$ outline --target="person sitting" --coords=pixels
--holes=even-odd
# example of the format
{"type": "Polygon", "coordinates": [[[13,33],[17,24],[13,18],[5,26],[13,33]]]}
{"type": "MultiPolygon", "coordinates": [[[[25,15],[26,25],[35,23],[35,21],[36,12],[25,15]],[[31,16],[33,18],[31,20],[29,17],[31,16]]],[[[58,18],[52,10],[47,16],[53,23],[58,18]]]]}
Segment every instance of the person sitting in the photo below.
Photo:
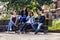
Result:
{"type": "Polygon", "coordinates": [[[12,30],[12,27],[13,25],[16,26],[16,23],[18,19],[18,15],[16,15],[16,11],[13,11],[13,15],[11,16],[10,21],[8,25],[8,32],[12,30]]]}
{"type": "Polygon", "coordinates": [[[45,20],[45,15],[42,13],[39,14],[40,18],[39,16],[39,21],[37,29],[36,28],[35,33],[36,35],[39,31],[42,25],[44,24],[45,20]]]}
{"type": "MultiPolygon", "coordinates": [[[[27,17],[26,19],[27,21],[22,27],[20,31],[23,32],[24,30],[25,29],[26,29],[25,32],[28,32],[27,27],[32,27],[30,26],[28,25],[34,25],[35,21],[35,19],[33,13],[34,12],[30,12],[27,17]]],[[[36,29],[32,26],[33,29],[35,30],[36,29]]]]}
{"type": "Polygon", "coordinates": [[[24,22],[25,23],[26,22],[26,18],[28,15],[27,9],[25,5],[23,9],[21,12],[19,22],[20,20],[20,23],[24,22]]]}

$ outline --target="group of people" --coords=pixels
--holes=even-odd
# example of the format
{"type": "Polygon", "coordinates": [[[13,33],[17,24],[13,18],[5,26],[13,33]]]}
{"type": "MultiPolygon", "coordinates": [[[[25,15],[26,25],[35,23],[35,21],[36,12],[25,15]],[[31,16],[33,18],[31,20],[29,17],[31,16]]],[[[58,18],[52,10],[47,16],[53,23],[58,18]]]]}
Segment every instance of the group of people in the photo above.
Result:
{"type": "MultiPolygon", "coordinates": [[[[20,32],[23,33],[23,32],[27,33],[28,31],[28,27],[31,27],[31,25],[34,30],[36,35],[38,32],[39,32],[41,27],[44,26],[45,21],[46,17],[45,18],[45,13],[41,12],[38,14],[38,20],[40,21],[36,22],[35,19],[33,12],[28,12],[26,7],[24,7],[20,14],[20,16],[17,15],[15,10],[14,12],[13,10],[13,15],[11,16],[10,21],[8,25],[8,31],[9,33],[12,29],[13,24],[14,26],[18,27],[17,25],[17,21],[18,19],[20,24],[22,24],[24,22],[23,26],[21,27],[23,28],[19,28],[20,32]],[[36,26],[37,23],[38,26],[36,26]]],[[[48,27],[46,31],[47,33],[48,31],[48,27]]]]}

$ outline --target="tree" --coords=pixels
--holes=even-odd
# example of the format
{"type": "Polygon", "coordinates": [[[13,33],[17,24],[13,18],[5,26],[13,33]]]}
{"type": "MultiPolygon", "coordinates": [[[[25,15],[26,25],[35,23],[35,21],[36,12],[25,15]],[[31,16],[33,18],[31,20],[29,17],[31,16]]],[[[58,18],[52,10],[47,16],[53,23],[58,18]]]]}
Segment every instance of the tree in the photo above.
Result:
{"type": "Polygon", "coordinates": [[[5,2],[10,1],[8,0],[0,0],[0,1],[5,2]]]}
{"type": "Polygon", "coordinates": [[[34,11],[35,10],[38,8],[40,8],[42,5],[47,4],[48,5],[52,3],[54,1],[50,0],[12,0],[14,1],[11,0],[0,0],[1,1],[5,2],[6,1],[6,2],[9,1],[9,4],[6,5],[8,6],[7,9],[15,10],[14,9],[18,11],[22,9],[25,4],[28,8],[28,10],[34,11]]]}

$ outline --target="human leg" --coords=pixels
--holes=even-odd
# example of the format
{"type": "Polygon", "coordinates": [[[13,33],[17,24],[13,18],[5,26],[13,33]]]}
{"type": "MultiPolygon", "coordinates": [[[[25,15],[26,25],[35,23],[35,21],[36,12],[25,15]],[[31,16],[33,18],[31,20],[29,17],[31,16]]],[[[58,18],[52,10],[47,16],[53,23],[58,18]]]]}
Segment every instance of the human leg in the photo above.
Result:
{"type": "Polygon", "coordinates": [[[40,28],[43,24],[44,23],[39,23],[37,29],[35,30],[35,34],[37,34],[39,32],[40,28]]]}

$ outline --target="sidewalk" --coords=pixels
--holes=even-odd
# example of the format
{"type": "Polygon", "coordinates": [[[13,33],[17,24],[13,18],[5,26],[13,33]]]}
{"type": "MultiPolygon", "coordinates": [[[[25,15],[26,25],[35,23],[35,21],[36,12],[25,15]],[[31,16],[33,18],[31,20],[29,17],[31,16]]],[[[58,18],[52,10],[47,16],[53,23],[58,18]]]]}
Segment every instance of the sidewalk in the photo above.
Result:
{"type": "Polygon", "coordinates": [[[18,34],[14,33],[14,32],[9,34],[5,32],[4,33],[0,33],[0,40],[60,40],[60,33],[47,33],[49,34],[38,33],[38,35],[34,35],[34,34],[35,33],[31,32],[28,34],[18,34]]]}

